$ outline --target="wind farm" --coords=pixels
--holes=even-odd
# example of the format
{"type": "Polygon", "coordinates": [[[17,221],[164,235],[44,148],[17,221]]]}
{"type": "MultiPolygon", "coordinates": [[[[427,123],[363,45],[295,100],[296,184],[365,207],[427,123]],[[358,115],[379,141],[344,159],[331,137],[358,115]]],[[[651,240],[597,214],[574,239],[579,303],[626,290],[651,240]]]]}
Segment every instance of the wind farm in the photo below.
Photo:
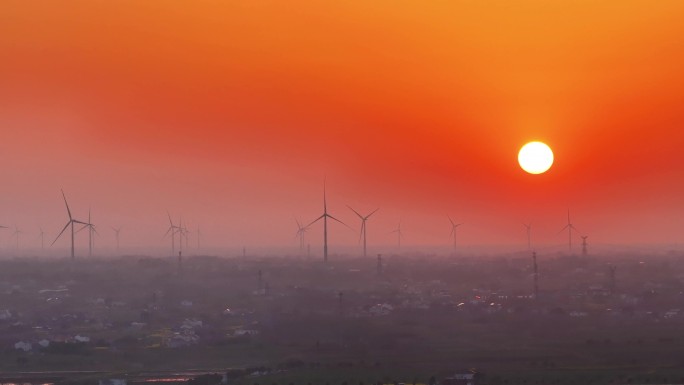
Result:
{"type": "Polygon", "coordinates": [[[120,385],[158,383],[221,385],[604,385],[681,384],[684,378],[684,197],[684,3],[676,0],[640,1],[390,2],[245,1],[180,2],[0,1],[0,155],[0,384],[57,385],[120,385]]]}

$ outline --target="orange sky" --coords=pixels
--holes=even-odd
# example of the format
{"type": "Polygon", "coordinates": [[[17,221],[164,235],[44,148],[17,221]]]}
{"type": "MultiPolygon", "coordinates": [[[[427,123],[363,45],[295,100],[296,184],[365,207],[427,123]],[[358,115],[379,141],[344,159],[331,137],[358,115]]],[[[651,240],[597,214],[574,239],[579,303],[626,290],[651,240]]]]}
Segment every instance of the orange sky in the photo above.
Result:
{"type": "MultiPolygon", "coordinates": [[[[596,243],[679,243],[684,227],[684,4],[680,1],[434,1],[360,1],[338,2],[304,1],[119,1],[115,2],[6,0],[0,3],[0,77],[1,177],[0,224],[24,228],[26,245],[34,244],[38,223],[54,236],[63,221],[59,190],[63,186],[81,218],[91,205],[105,246],[114,243],[110,225],[127,225],[129,244],[162,246],[166,209],[204,227],[207,243],[216,246],[267,245],[296,246],[294,216],[306,221],[319,216],[322,179],[327,176],[332,214],[359,228],[346,203],[365,211],[382,207],[369,229],[369,243],[390,245],[395,239],[388,233],[402,218],[406,244],[449,244],[447,213],[465,223],[459,238],[466,244],[517,244],[526,241],[522,221],[537,223],[536,242],[562,245],[565,210],[571,208],[577,228],[596,243]],[[524,174],[515,161],[519,147],[529,140],[544,140],[555,150],[556,162],[549,173],[538,176],[524,174]]],[[[333,227],[332,244],[355,245],[357,234],[333,227]]],[[[312,247],[318,250],[320,229],[311,231],[312,247]]]]}

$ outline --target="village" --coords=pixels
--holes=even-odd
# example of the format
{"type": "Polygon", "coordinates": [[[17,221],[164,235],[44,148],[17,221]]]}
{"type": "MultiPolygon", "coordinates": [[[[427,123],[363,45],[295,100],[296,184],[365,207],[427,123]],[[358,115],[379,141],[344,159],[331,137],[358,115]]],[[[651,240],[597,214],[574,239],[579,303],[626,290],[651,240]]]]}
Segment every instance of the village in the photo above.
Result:
{"type": "Polygon", "coordinates": [[[457,258],[395,255],[378,260],[342,257],[327,263],[300,257],[225,258],[198,256],[186,259],[182,265],[170,258],[135,257],[103,258],[87,260],[13,259],[1,260],[0,343],[4,373],[56,370],[126,372],[169,368],[224,372],[230,368],[272,368],[249,375],[274,375],[274,368],[361,367],[386,371],[398,367],[425,377],[447,378],[451,369],[475,367],[488,373],[490,382],[520,363],[541,370],[580,365],[650,364],[649,345],[666,354],[662,346],[679,346],[684,340],[678,328],[684,318],[681,310],[684,287],[684,254],[668,253],[657,255],[613,256],[602,258],[556,255],[540,259],[536,280],[531,259],[519,255],[457,258]],[[430,357],[430,365],[415,364],[409,351],[430,357]],[[558,353],[558,345],[569,353],[558,353]],[[580,349],[581,355],[569,354],[580,349]]]}

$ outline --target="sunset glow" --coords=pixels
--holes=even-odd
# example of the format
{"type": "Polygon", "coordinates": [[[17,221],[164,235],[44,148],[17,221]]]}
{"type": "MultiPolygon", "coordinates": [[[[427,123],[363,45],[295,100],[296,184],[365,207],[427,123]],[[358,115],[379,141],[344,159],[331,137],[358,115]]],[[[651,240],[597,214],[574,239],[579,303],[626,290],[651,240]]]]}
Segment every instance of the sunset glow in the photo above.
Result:
{"type": "MultiPolygon", "coordinates": [[[[293,246],[294,218],[307,223],[321,213],[322,180],[327,179],[328,209],[345,222],[356,220],[345,204],[363,212],[383,208],[374,219],[376,243],[395,244],[391,231],[401,218],[406,244],[445,244],[442,234],[447,211],[469,225],[458,229],[462,244],[514,244],[522,238],[519,222],[531,219],[553,230],[536,234],[543,243],[563,243],[557,232],[570,205],[576,222],[598,242],[679,243],[684,226],[684,38],[684,1],[518,1],[514,2],[296,1],[69,1],[1,1],[0,7],[0,114],[3,192],[0,212],[7,222],[36,232],[39,224],[53,233],[60,229],[64,209],[59,189],[63,187],[77,216],[84,216],[90,206],[94,217],[129,226],[127,239],[137,245],[158,246],[167,224],[166,210],[194,225],[202,223],[208,245],[237,248],[247,245],[293,246]],[[517,147],[531,138],[542,138],[552,144],[556,160],[551,171],[530,179],[513,159],[517,147]]],[[[330,243],[348,245],[359,243],[357,231],[333,231],[330,243]]],[[[322,230],[315,228],[310,235],[316,248],[322,230]]],[[[99,241],[113,247],[113,236],[99,241]]]]}

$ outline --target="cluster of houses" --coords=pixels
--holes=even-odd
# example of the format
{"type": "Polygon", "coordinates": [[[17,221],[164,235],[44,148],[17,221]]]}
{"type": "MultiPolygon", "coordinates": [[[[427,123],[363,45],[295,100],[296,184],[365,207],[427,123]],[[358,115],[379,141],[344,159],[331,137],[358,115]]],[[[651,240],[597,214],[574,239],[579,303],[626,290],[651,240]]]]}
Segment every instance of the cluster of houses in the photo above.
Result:
{"type": "MultiPolygon", "coordinates": [[[[48,339],[44,338],[34,343],[28,340],[24,340],[14,343],[14,349],[19,350],[25,352],[29,352],[34,350],[34,348],[48,348],[52,342],[48,339]]],[[[90,337],[79,335],[74,336],[74,337],[64,341],[59,342],[82,343],[86,343],[90,342],[90,337]]]]}

